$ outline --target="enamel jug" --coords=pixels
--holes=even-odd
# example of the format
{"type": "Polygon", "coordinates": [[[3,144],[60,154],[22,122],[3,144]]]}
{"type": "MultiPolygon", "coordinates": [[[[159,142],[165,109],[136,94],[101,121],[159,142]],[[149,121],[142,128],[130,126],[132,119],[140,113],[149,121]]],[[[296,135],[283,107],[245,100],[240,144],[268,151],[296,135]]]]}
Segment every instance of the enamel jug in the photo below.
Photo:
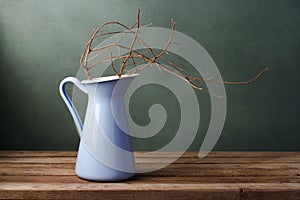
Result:
{"type": "Polygon", "coordinates": [[[129,85],[136,75],[127,76],[125,75],[120,78],[117,76],[104,77],[80,82],[77,78],[71,77],[65,78],[60,84],[59,91],[72,116],[80,136],[80,142],[77,156],[76,167],[76,174],[81,178],[94,181],[117,181],[127,179],[133,176],[135,171],[135,163],[128,132],[128,128],[124,105],[124,96],[129,85]],[[85,115],[85,119],[83,124],[72,101],[66,92],[65,87],[67,83],[72,83],[80,90],[88,95],[88,103],[85,115]],[[120,129],[120,123],[123,124],[120,129]]]}

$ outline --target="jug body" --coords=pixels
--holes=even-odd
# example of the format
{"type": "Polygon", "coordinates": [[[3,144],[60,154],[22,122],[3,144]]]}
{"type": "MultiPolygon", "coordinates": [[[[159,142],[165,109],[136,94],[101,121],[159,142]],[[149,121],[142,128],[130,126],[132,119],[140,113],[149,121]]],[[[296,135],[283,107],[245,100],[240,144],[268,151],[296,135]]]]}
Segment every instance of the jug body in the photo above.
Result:
{"type": "Polygon", "coordinates": [[[77,81],[71,80],[62,81],[61,88],[61,93],[63,97],[68,97],[64,90],[64,85],[68,82],[72,82],[80,89],[88,95],[88,103],[86,111],[84,123],[81,123],[79,116],[71,100],[67,98],[64,99],[72,115],[81,138],[79,146],[76,164],[76,174],[82,178],[95,181],[117,181],[127,179],[134,176],[135,168],[135,164],[133,152],[131,147],[130,138],[128,134],[128,127],[124,104],[124,95],[127,90],[127,88],[134,77],[127,77],[129,78],[124,78],[101,82],[85,83],[81,83],[77,81]]]}

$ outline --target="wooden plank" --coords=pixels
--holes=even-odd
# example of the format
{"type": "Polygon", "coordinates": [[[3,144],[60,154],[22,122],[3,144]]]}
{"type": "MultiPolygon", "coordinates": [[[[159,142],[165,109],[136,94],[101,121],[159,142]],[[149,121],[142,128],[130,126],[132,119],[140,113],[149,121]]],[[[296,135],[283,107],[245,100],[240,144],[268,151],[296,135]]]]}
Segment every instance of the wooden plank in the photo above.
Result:
{"type": "MultiPolygon", "coordinates": [[[[245,158],[241,159],[231,158],[209,158],[209,157],[201,159],[196,158],[181,157],[173,163],[178,164],[182,163],[185,164],[223,164],[233,164],[231,163],[240,164],[249,164],[253,163],[260,164],[258,163],[264,164],[275,163],[273,164],[280,163],[300,163],[300,157],[293,158],[289,157],[269,158],[271,159],[261,158],[245,158]]],[[[76,157],[0,157],[0,163],[76,163],[76,157]]],[[[165,158],[143,158],[139,157],[135,159],[137,163],[167,163],[173,159],[167,157],[165,158]]]]}
{"type": "MultiPolygon", "coordinates": [[[[233,157],[224,158],[222,157],[218,158],[214,157],[206,157],[202,159],[195,157],[182,157],[175,161],[174,164],[267,164],[272,163],[270,164],[283,163],[300,163],[300,156],[298,157],[275,157],[271,158],[261,157],[256,158],[256,157],[237,158],[233,157]]],[[[55,157],[45,156],[40,157],[34,156],[16,157],[7,157],[0,157],[0,163],[76,163],[76,157],[70,156],[59,156],[55,157]]],[[[145,157],[137,157],[136,160],[137,163],[169,163],[170,157],[153,157],[149,158],[145,157]]]]}
{"type": "MultiPolygon", "coordinates": [[[[299,176],[300,172],[300,165],[276,164],[253,165],[241,164],[220,164],[216,165],[206,164],[172,164],[162,169],[157,171],[151,172],[151,176],[216,176],[214,177],[223,176],[227,177],[236,176],[260,176],[264,175],[273,176],[299,176]]],[[[3,175],[74,175],[74,164],[20,164],[16,163],[4,164],[0,163],[0,174],[3,175]]],[[[149,169],[156,169],[156,164],[137,164],[137,171],[143,171],[149,169]]]]}
{"type": "MultiPolygon", "coordinates": [[[[290,159],[282,158],[266,160],[267,159],[257,159],[253,158],[237,159],[215,158],[200,159],[188,158],[180,158],[172,164],[202,164],[199,166],[206,166],[207,164],[212,165],[227,165],[225,164],[231,165],[235,165],[240,164],[238,165],[246,164],[256,166],[271,166],[269,165],[277,166],[279,165],[283,167],[285,166],[293,166],[293,163],[295,163],[294,167],[297,167],[296,163],[300,163],[300,159],[290,159]]],[[[18,157],[20,158],[14,157],[8,157],[4,158],[0,158],[0,164],[40,164],[75,164],[77,158],[73,157],[18,157]]],[[[136,164],[167,164],[171,161],[167,158],[136,158],[136,164]]]]}
{"type": "Polygon", "coordinates": [[[267,190],[271,191],[275,190],[300,190],[300,184],[294,183],[232,183],[224,184],[220,183],[216,183],[202,184],[203,183],[195,184],[172,184],[158,183],[154,184],[133,182],[111,183],[106,183],[90,182],[89,184],[81,183],[59,183],[55,184],[47,183],[3,183],[0,185],[0,189],[10,191],[8,190],[21,191],[27,190],[36,191],[52,191],[69,190],[74,191],[81,190],[79,191],[105,190],[109,191],[122,190],[132,191],[141,190],[170,190],[174,189],[179,190],[186,190],[184,189],[195,190],[199,189],[202,190],[230,190],[234,188],[247,188],[257,190],[267,190]]]}
{"type": "MultiPolygon", "coordinates": [[[[205,199],[265,199],[300,199],[300,152],[213,152],[203,159],[198,159],[198,152],[187,152],[173,164],[160,170],[148,173],[138,174],[132,179],[117,183],[99,183],[82,180],[75,175],[76,152],[68,151],[64,152],[54,151],[0,151],[0,199],[106,199],[205,199]]],[[[137,166],[143,169],[155,166],[160,163],[165,163],[176,156],[169,152],[149,155],[136,152],[136,158],[137,166]]]]}
{"type": "Polygon", "coordinates": [[[5,175],[12,175],[16,176],[21,175],[46,175],[44,176],[51,175],[75,175],[75,168],[74,164],[18,164],[12,163],[10,164],[0,164],[0,175],[4,176],[5,175]]]}
{"type": "Polygon", "coordinates": [[[1,150],[0,153],[0,157],[28,157],[26,156],[35,157],[52,157],[71,156],[75,157],[77,156],[77,152],[75,151],[5,151],[1,150]]]}
{"type": "MultiPolygon", "coordinates": [[[[246,177],[242,176],[230,177],[218,177],[210,176],[196,177],[184,176],[186,177],[174,176],[166,177],[160,176],[152,177],[151,173],[146,176],[141,176],[137,173],[133,178],[126,181],[125,182],[129,183],[133,182],[154,184],[159,183],[219,183],[300,183],[300,176],[265,176],[251,177],[253,176],[246,177]]],[[[28,176],[25,175],[21,176],[9,176],[0,176],[0,182],[21,183],[31,183],[29,182],[38,183],[50,183],[54,184],[61,183],[82,183],[89,184],[94,182],[92,182],[81,179],[76,176],[51,175],[49,176],[40,175],[28,176]]]]}
{"type": "Polygon", "coordinates": [[[225,200],[247,200],[245,199],[254,200],[273,200],[277,199],[288,200],[299,200],[300,191],[296,190],[264,191],[260,190],[258,191],[250,189],[249,190],[241,188],[236,188],[231,190],[187,190],[169,190],[165,191],[157,190],[129,191],[70,191],[68,190],[52,192],[53,191],[40,191],[36,192],[28,191],[5,191],[0,193],[3,199],[60,199],[64,200],[73,199],[82,199],[86,200],[103,199],[115,199],[130,200],[134,199],[153,200],[167,200],[171,199],[176,200],[214,200],[218,199],[225,200]]]}
{"type": "Polygon", "coordinates": [[[61,157],[35,157],[27,156],[25,157],[0,157],[0,163],[7,164],[12,163],[23,164],[27,163],[36,164],[44,164],[48,163],[57,164],[61,164],[65,163],[74,164],[76,161],[76,157],[71,156],[69,157],[63,156],[65,157],[59,156],[61,157]]]}
{"type": "MultiPolygon", "coordinates": [[[[218,152],[211,152],[206,156],[209,157],[213,157],[217,158],[221,157],[225,158],[232,157],[238,157],[243,158],[252,157],[256,158],[261,157],[271,158],[276,157],[285,157],[290,156],[295,158],[296,157],[300,157],[300,153],[298,152],[259,152],[261,151],[255,152],[230,152],[220,151],[218,152]]],[[[76,151],[6,151],[0,150],[0,157],[28,157],[26,156],[33,157],[70,157],[70,156],[74,157],[78,156],[76,151]]],[[[163,152],[147,154],[149,152],[135,152],[135,156],[138,157],[174,157],[178,154],[175,153],[169,152],[163,152]]],[[[197,158],[198,156],[198,152],[197,152],[191,151],[193,152],[186,152],[181,156],[184,157],[197,158]]]]}
{"type": "Polygon", "coordinates": [[[93,199],[97,198],[112,199],[116,198],[121,199],[174,199],[241,199],[241,197],[245,199],[278,199],[278,197],[291,200],[294,199],[299,199],[300,191],[300,185],[291,183],[276,184],[272,183],[264,184],[254,183],[211,184],[146,184],[110,183],[72,184],[56,184],[58,185],[43,183],[36,184],[16,183],[5,183],[0,186],[0,197],[8,199],[29,199],[75,199],[93,199]]]}

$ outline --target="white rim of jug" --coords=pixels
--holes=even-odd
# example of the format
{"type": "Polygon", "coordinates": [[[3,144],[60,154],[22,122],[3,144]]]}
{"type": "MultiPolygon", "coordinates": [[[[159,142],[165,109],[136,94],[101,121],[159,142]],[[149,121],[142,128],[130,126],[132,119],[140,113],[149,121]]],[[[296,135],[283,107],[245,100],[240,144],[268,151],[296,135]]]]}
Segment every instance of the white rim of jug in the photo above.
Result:
{"type": "Polygon", "coordinates": [[[102,77],[94,78],[90,80],[89,79],[83,80],[81,82],[82,84],[97,83],[102,82],[106,82],[115,80],[119,80],[124,78],[128,78],[135,77],[139,76],[139,74],[125,74],[120,77],[118,75],[106,76],[102,77]]]}

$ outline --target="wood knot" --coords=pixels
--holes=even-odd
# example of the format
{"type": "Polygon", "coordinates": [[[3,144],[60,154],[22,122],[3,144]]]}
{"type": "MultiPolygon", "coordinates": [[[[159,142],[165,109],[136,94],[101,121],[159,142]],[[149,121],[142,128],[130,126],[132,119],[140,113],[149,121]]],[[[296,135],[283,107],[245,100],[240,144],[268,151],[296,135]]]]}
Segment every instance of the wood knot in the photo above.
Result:
{"type": "Polygon", "coordinates": [[[238,198],[236,199],[241,200],[247,200],[248,198],[247,194],[245,190],[246,189],[240,188],[239,191],[238,198]]]}

